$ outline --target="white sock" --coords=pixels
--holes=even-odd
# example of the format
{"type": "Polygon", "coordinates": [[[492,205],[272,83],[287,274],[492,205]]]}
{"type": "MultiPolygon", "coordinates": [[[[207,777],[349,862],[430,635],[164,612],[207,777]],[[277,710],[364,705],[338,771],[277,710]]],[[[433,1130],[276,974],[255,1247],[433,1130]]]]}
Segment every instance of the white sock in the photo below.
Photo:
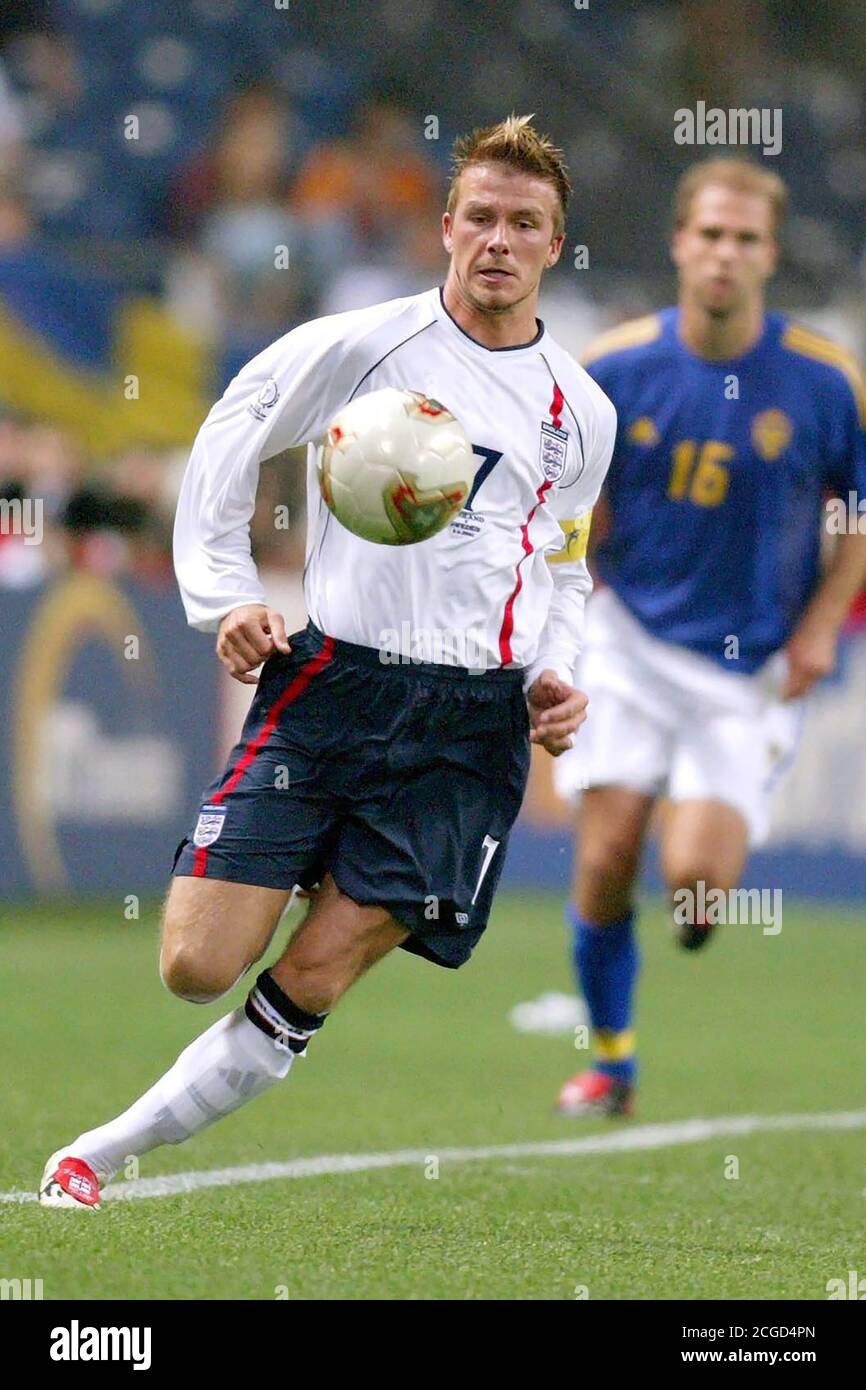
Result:
{"type": "Polygon", "coordinates": [[[130,1156],[139,1156],[165,1143],[180,1143],[259,1095],[287,1075],[296,1054],[263,1033],[246,1017],[244,1005],[222,1018],[188,1046],[165,1075],[123,1113],[106,1124],[82,1134],[69,1146],[66,1152],[87,1162],[103,1183],[109,1180],[130,1156]]]}

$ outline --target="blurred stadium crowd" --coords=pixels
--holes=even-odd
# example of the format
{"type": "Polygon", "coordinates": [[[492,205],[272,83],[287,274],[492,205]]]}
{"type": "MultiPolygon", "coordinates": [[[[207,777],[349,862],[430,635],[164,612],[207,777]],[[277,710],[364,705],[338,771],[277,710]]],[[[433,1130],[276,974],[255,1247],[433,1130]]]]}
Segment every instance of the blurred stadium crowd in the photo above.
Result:
{"type": "MultiPolygon", "coordinates": [[[[579,12],[569,0],[499,0],[494,8],[465,0],[369,0],[361,5],[245,0],[19,0],[0,6],[0,498],[44,498],[46,545],[0,534],[0,586],[29,585],[68,563],[171,585],[169,546],[174,497],[194,430],[231,376],[261,347],[307,318],[415,292],[441,279],[445,262],[438,232],[451,142],[457,132],[514,110],[533,111],[567,151],[575,189],[569,240],[589,247],[590,270],[576,270],[568,253],[550,279],[542,310],[560,340],[576,351],[601,327],[670,300],[673,288],[666,252],[670,193],[680,169],[702,153],[673,143],[674,111],[702,99],[714,106],[769,106],[784,111],[783,150],[771,163],[789,182],[793,206],[774,303],[805,313],[861,353],[866,339],[863,287],[866,168],[862,55],[866,50],[866,9],[859,0],[825,0],[817,7],[772,0],[609,0],[579,12]]],[[[302,469],[288,456],[265,469],[252,538],[260,563],[297,567],[303,559],[302,469]],[[275,505],[287,504],[294,525],[274,527],[275,505]]]]}

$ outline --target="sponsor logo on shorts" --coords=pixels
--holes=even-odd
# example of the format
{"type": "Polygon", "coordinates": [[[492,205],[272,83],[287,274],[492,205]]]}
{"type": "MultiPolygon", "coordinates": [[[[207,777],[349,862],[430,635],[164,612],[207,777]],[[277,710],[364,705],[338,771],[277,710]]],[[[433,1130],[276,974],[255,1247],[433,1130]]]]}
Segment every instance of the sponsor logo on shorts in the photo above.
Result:
{"type": "Polygon", "coordinates": [[[193,843],[196,847],[203,848],[211,845],[219,838],[226,816],[227,808],[219,805],[205,805],[201,810],[194,833],[193,843]]]}

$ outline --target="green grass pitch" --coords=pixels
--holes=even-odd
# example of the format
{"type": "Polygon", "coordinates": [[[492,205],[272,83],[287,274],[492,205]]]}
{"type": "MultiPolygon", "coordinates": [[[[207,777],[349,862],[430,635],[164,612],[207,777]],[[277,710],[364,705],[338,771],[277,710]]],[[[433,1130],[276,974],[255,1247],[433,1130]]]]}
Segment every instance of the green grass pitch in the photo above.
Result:
{"type": "MultiPolygon", "coordinates": [[[[864,1266],[862,1222],[866,1184],[862,1129],[761,1132],[645,1151],[441,1162],[437,1179],[426,1177],[424,1164],[255,1183],[105,1205],[98,1214],[43,1211],[34,1205],[0,1204],[0,1277],[42,1278],[45,1299],[574,1299],[584,1287],[590,1299],[825,1298],[827,1281],[864,1266]]],[[[473,962],[453,974],[396,951],[350,993],[285,1083],[184,1146],[159,1150],[141,1160],[141,1177],[319,1155],[477,1147],[639,1131],[644,1125],[702,1117],[843,1111],[862,1107],[866,1053],[862,999],[863,913],[787,903],[782,934],[764,937],[759,927],[730,926],[704,952],[690,957],[674,948],[660,906],[648,903],[640,923],[645,966],[637,1016],[643,1078],[635,1121],[564,1121],[551,1112],[557,1087],[585,1058],[568,1039],[518,1035],[507,1021],[512,1005],[551,989],[571,989],[560,903],[555,897],[502,895],[473,962]]],[[[3,1062],[0,1191],[34,1190],[45,1158],[58,1145],[123,1108],[165,1070],[185,1043],[244,995],[243,987],[213,1007],[196,1007],[168,997],[156,971],[157,907],[128,923],[120,901],[60,910],[47,906],[3,910],[1,925],[0,1034],[3,1062]]]]}

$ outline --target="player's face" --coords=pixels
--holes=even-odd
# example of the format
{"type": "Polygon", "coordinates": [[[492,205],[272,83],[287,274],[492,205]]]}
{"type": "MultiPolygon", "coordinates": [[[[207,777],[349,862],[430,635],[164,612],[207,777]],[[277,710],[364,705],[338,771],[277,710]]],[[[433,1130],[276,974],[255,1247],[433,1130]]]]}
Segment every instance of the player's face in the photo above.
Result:
{"type": "Polygon", "coordinates": [[[679,274],[682,292],[701,306],[713,318],[723,318],[761,299],[764,284],[775,268],[777,255],[770,201],[764,196],[739,192],[725,187],[708,185],[694,196],[687,221],[674,235],[672,252],[679,274]]]}
{"type": "Polygon", "coordinates": [[[543,272],[558,261],[564,238],[562,234],[555,234],[555,219],[558,209],[558,196],[553,184],[498,163],[471,166],[460,176],[455,212],[443,216],[443,242],[451,257],[450,275],[464,300],[478,311],[490,313],[505,312],[537,292],[543,272]]]}

